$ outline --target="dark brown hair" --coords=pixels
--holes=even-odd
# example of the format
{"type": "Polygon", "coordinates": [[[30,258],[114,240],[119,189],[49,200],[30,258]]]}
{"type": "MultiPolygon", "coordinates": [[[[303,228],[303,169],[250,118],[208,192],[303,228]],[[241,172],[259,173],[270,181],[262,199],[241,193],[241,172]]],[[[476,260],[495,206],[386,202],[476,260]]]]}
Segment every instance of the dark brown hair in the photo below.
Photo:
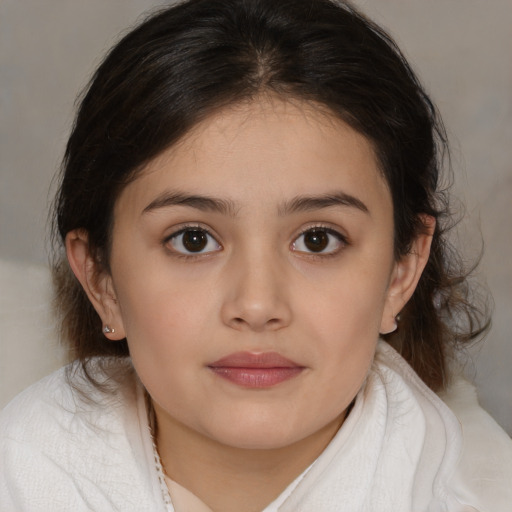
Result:
{"type": "MultiPolygon", "coordinates": [[[[450,214],[440,174],[448,152],[444,128],[436,110],[401,53],[389,35],[347,3],[324,0],[190,0],[152,15],[128,34],[108,54],[93,77],[82,99],[64,157],[61,186],[55,203],[54,232],[60,244],[70,230],[84,228],[99,265],[108,268],[113,207],[121,189],[140,172],[149,161],[183,137],[196,124],[219,108],[267,93],[317,103],[366,137],[373,144],[382,173],[390,188],[394,206],[395,258],[406,255],[415,237],[424,229],[421,213],[436,218],[431,255],[415,293],[402,312],[398,331],[386,336],[432,389],[442,389],[446,379],[445,360],[450,347],[472,340],[484,331],[488,322],[470,302],[465,276],[455,252],[447,245],[445,233],[450,214]]],[[[100,320],[70,269],[61,250],[55,259],[54,274],[63,338],[84,366],[94,356],[128,356],[127,341],[107,342],[102,334],[100,320]]]]}

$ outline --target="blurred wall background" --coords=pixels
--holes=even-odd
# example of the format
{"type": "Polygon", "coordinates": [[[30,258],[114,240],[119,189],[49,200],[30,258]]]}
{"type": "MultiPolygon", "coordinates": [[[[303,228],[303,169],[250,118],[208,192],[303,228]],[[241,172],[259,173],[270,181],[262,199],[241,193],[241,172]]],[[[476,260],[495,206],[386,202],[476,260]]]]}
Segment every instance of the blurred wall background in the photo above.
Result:
{"type": "MultiPolygon", "coordinates": [[[[44,335],[52,332],[52,322],[40,301],[31,309],[23,308],[32,301],[35,289],[46,305],[50,300],[48,276],[44,267],[47,261],[47,212],[54,190],[52,178],[58,168],[72,120],[75,96],[84,86],[104,52],[146,11],[163,4],[149,0],[0,0],[0,260],[4,263],[0,273],[0,391],[0,408],[18,391],[61,364],[63,355],[54,342],[44,335]],[[12,309],[19,306],[24,313],[23,322],[18,321],[12,309]],[[24,336],[29,325],[41,335],[24,336]]],[[[509,320],[512,313],[512,126],[512,2],[508,0],[359,0],[354,3],[391,32],[420,76],[442,113],[452,142],[456,180],[455,193],[466,205],[466,219],[459,227],[458,238],[470,258],[479,256],[482,232],[486,249],[478,277],[491,288],[495,303],[494,325],[487,341],[471,351],[473,363],[468,365],[467,372],[477,382],[481,403],[512,434],[512,345],[509,320]]]]}

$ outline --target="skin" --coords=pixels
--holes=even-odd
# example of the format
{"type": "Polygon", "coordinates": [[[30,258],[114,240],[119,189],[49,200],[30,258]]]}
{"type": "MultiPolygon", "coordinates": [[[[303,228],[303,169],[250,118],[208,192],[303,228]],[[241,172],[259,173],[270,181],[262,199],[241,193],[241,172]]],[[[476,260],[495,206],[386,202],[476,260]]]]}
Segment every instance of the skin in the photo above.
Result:
{"type": "Polygon", "coordinates": [[[116,330],[106,336],[113,341],[126,337],[136,371],[151,396],[158,421],[158,448],[167,473],[217,511],[257,511],[269,503],[321,453],[344,421],[345,411],[362,385],[372,361],[379,335],[394,330],[396,317],[413,292],[428,257],[431,235],[422,235],[413,243],[411,253],[399,261],[393,259],[393,211],[391,197],[369,141],[345,124],[308,105],[267,98],[222,110],[195,127],[184,139],[151,162],[138,178],[123,189],[115,205],[110,274],[99,272],[87,245],[87,234],[77,229],[67,236],[68,259],[104,323],[116,330]],[[263,389],[246,388],[218,376],[208,365],[239,350],[254,353],[277,352],[302,368],[295,377],[263,389]],[[201,253],[186,252],[182,229],[207,230],[207,244],[201,253]],[[313,227],[329,243],[319,251],[309,249],[313,227]]]}

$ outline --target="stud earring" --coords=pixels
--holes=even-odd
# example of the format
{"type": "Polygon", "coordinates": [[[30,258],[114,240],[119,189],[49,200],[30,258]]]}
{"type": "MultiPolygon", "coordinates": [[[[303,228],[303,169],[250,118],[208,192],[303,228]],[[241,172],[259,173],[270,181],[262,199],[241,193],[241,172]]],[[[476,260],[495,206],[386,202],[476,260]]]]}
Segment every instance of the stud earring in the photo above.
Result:
{"type": "Polygon", "coordinates": [[[401,320],[401,316],[402,315],[398,314],[394,317],[394,322],[393,329],[389,333],[394,332],[398,329],[398,325],[401,320]]]}
{"type": "Polygon", "coordinates": [[[394,317],[393,328],[386,334],[389,334],[396,331],[398,329],[398,325],[401,320],[401,316],[402,315],[398,314],[394,317]]]}
{"type": "Polygon", "coordinates": [[[111,326],[105,325],[102,332],[105,334],[115,333],[115,329],[110,327],[111,326]]]}

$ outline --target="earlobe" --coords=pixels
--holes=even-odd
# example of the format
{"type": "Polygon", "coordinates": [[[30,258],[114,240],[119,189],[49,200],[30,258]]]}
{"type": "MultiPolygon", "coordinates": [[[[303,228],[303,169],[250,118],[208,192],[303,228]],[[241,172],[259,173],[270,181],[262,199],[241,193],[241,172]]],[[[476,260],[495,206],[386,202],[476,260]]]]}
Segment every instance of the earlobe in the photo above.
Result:
{"type": "Polygon", "coordinates": [[[436,222],[434,218],[426,215],[422,215],[421,220],[425,228],[423,232],[418,235],[412,244],[410,251],[399,260],[395,264],[388,289],[385,306],[381,323],[380,334],[388,334],[396,330],[397,326],[397,317],[408,301],[412,296],[416,288],[422,273],[429,259],[431,244],[436,222]]]}
{"type": "Polygon", "coordinates": [[[119,340],[125,337],[121,314],[110,274],[105,270],[100,268],[100,264],[91,252],[87,231],[80,229],[69,231],[66,237],[65,244],[67,257],[72,270],[102,321],[104,335],[111,340],[119,340]]]}

